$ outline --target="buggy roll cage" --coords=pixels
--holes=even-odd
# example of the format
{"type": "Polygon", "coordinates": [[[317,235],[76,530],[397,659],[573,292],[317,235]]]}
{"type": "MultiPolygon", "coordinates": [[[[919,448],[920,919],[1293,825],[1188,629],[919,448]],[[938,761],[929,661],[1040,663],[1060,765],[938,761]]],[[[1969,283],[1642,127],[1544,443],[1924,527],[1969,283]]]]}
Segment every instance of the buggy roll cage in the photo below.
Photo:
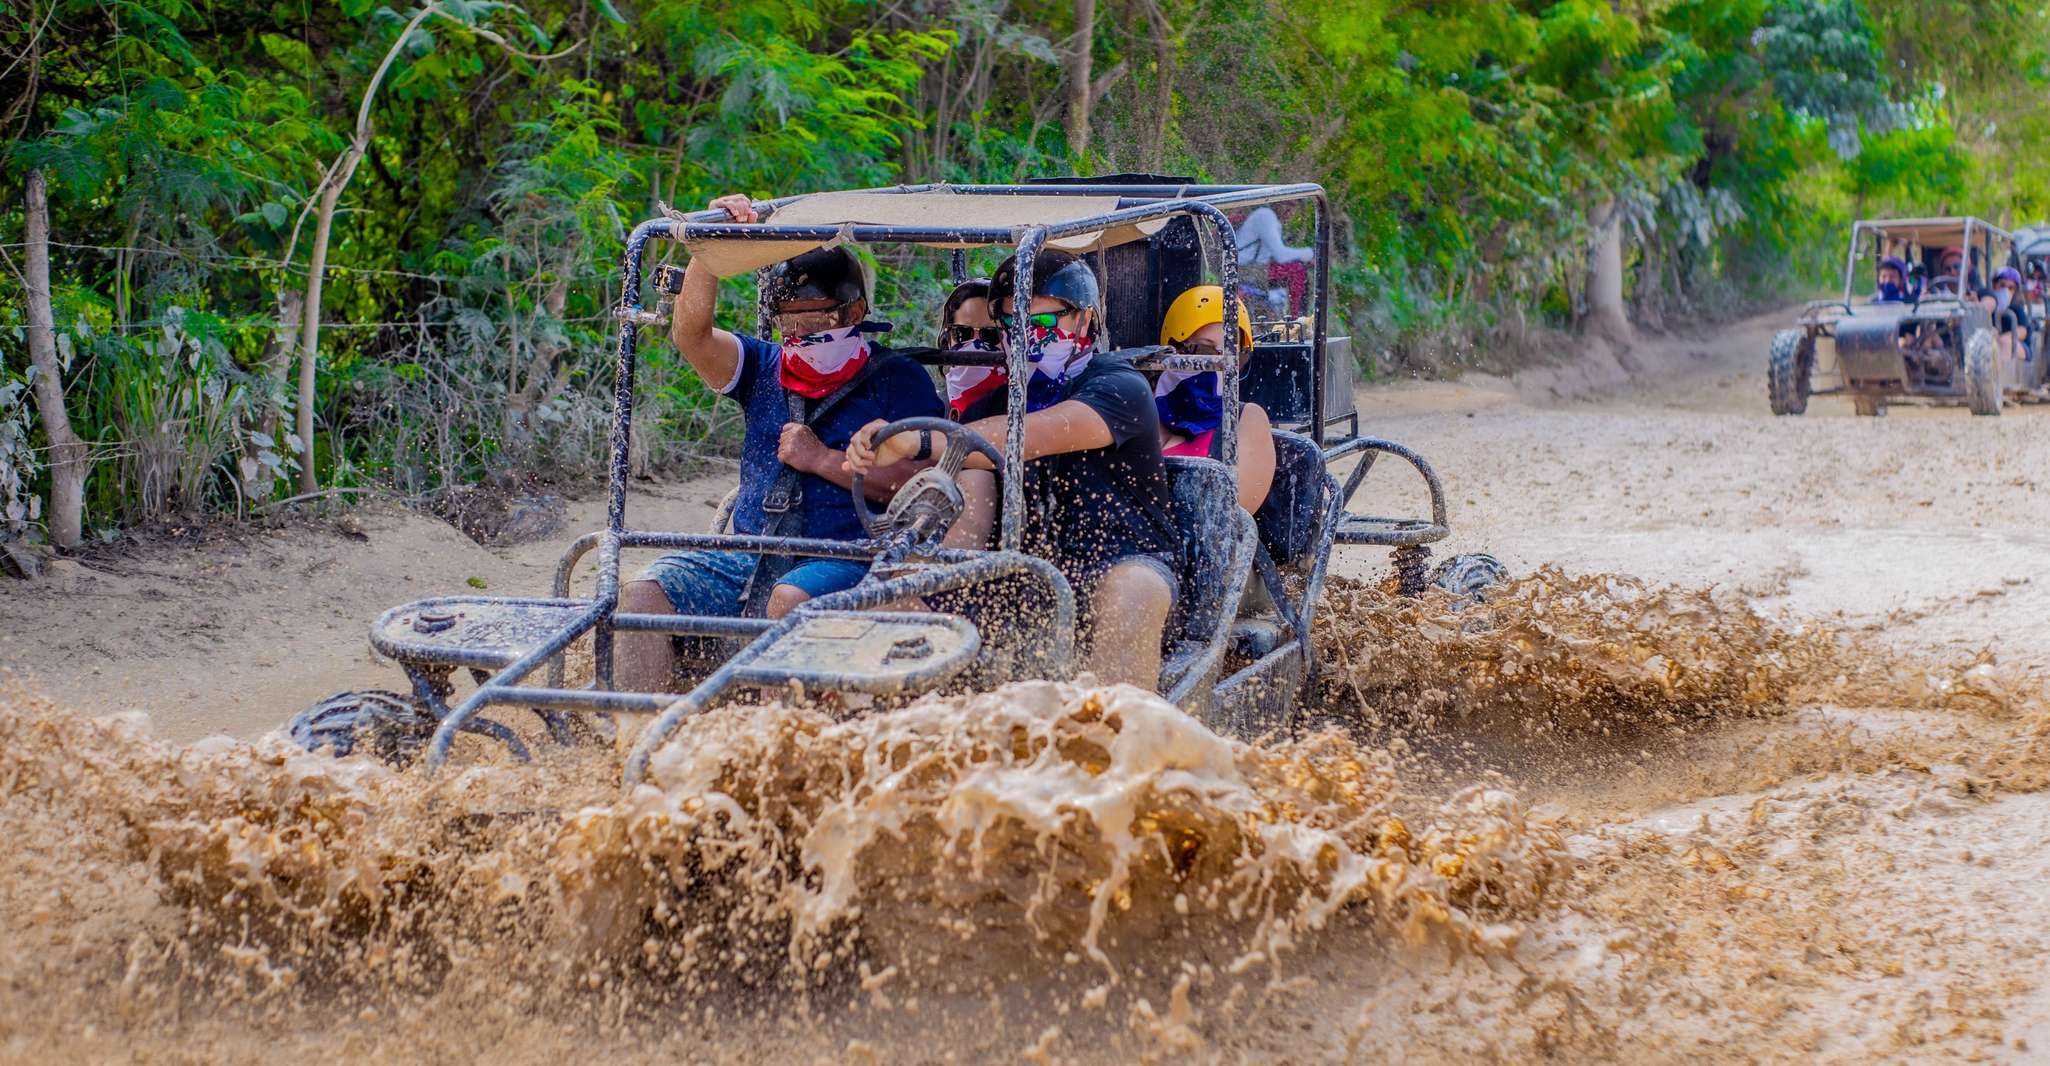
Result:
{"type": "Polygon", "coordinates": [[[1966,253],[1965,276],[1959,278],[1958,295],[1962,295],[1965,283],[1975,264],[1989,279],[1994,269],[1995,243],[2006,243],[2009,264],[2017,259],[2017,246],[2013,234],[1970,215],[1945,217],[1866,220],[1854,222],[1845,268],[1843,296],[1842,301],[1824,301],[1825,306],[1848,306],[1856,295],[1859,278],[1861,238],[1869,234],[1874,238],[1873,257],[1896,254],[1912,247],[1927,253],[1929,249],[1925,231],[1959,226],[1959,247],[1966,253]]]}
{"type": "MultiPolygon", "coordinates": [[[[509,739],[509,730],[477,716],[488,705],[532,707],[557,741],[589,728],[557,711],[657,713],[628,758],[624,774],[629,785],[643,778],[651,755],[687,716],[705,708],[729,687],[800,683],[863,692],[890,692],[952,676],[899,670],[882,686],[872,675],[757,666],[764,653],[807,621],[860,611],[865,622],[937,639],[958,660],[979,650],[980,634],[960,617],[876,609],[887,604],[1013,575],[1040,583],[1050,595],[1056,658],[1070,658],[1075,604],[1071,589],[1049,562],[1023,553],[1025,391],[1031,368],[1024,336],[1028,302],[1017,300],[1006,359],[1010,405],[1004,444],[1002,529],[996,549],[939,549],[926,557],[941,566],[882,579],[813,599],[780,620],[619,613],[620,557],[624,548],[705,549],[873,561],[890,546],[886,540],[839,541],[766,536],[633,530],[626,523],[626,489],[640,329],[664,321],[642,304],[643,257],[650,240],[910,243],[954,248],[954,273],[962,274],[963,248],[1015,244],[1019,277],[1031,278],[1034,258],[1051,242],[1188,216],[1215,237],[1225,322],[1236,320],[1240,299],[1235,233],[1225,211],[1298,201],[1314,202],[1317,276],[1311,325],[1308,435],[1326,464],[1354,454],[1361,458],[1340,496],[1328,502],[1340,542],[1410,549],[1443,538],[1448,530],[1442,485],[1422,458],[1400,445],[1359,436],[1356,412],[1344,440],[1326,449],[1326,428],[1348,417],[1330,415],[1326,369],[1332,229],[1327,193],[1317,184],[1231,185],[1085,179],[1014,185],[906,185],[861,191],[881,195],[949,193],[973,197],[1045,196],[1116,197],[1115,210],[1030,226],[788,225],[775,222],[776,211],[805,197],[793,195],[756,204],[764,220],[741,224],[719,209],[643,221],[627,237],[617,345],[606,528],[574,542],[559,564],[554,598],[493,598],[490,602],[520,612],[525,631],[496,650],[435,650],[435,666],[469,668],[479,687],[441,719],[426,752],[430,771],[445,763],[458,732],[478,732],[509,739]],[[744,639],[751,642],[683,695],[614,691],[614,634],[621,630],[744,639]],[[1347,515],[1345,506],[1378,454],[1393,454],[1419,469],[1431,497],[1429,521],[1347,515]],[[586,688],[561,687],[561,655],[587,632],[593,635],[594,681],[586,688]],[[598,554],[596,591],[591,601],[567,597],[568,578],[578,559],[594,547],[598,554]],[[523,684],[543,664],[550,664],[548,686],[523,684]]],[[[1143,369],[1220,370],[1224,416],[1219,432],[1222,463],[1236,480],[1240,380],[1238,330],[1226,329],[1220,355],[1184,355],[1155,345],[1131,353],[1143,369]]],[[[437,606],[475,603],[479,597],[445,597],[392,609],[373,629],[373,646],[405,663],[414,633],[432,633],[429,623],[447,627],[437,606]]],[[[416,694],[439,710],[447,693],[409,666],[416,694]]],[[[1297,633],[1307,655],[1308,633],[1297,633]]]]}

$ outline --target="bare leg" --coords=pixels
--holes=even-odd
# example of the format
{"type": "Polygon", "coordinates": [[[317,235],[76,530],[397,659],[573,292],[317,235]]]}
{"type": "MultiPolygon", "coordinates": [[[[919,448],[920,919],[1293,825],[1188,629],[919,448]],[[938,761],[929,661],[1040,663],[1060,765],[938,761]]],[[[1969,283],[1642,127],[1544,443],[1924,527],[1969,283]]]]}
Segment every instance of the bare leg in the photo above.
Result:
{"type": "Polygon", "coordinates": [[[1094,645],[1085,666],[1104,684],[1127,683],[1150,691],[1157,688],[1161,663],[1160,643],[1172,604],[1172,588],[1151,565],[1128,559],[1111,568],[1095,588],[1090,601],[1094,627],[1094,645]]]}
{"type": "Polygon", "coordinates": [[[981,470],[962,470],[956,479],[964,498],[964,507],[943,541],[943,547],[965,549],[982,549],[990,545],[997,515],[998,501],[997,481],[993,472],[981,470]]]}
{"type": "Polygon", "coordinates": [[[768,619],[781,619],[811,598],[810,594],[797,586],[778,583],[772,590],[765,612],[768,619]]]}
{"type": "MultiPolygon", "coordinates": [[[[660,692],[673,691],[675,656],[671,634],[651,632],[621,631],[615,634],[615,685],[622,691],[660,692]]],[[[622,613],[647,614],[675,614],[674,608],[658,582],[638,579],[621,585],[618,611],[622,613]]]]}

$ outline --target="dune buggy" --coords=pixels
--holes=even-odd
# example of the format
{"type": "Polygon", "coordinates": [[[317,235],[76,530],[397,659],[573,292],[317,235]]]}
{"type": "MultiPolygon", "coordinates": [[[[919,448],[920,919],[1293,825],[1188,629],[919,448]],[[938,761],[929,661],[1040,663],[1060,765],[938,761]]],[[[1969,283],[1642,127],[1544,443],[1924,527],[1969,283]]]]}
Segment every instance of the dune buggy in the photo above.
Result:
{"type": "Polygon", "coordinates": [[[1776,333],[1769,354],[1768,391],[1771,409],[1777,415],[1803,415],[1811,395],[1847,395],[1858,415],[1883,416],[1889,403],[1911,400],[1935,404],[1965,404],[1976,415],[1999,415],[2004,398],[2044,399],[2047,361],[2040,339],[2016,348],[2017,359],[2001,360],[1996,339],[2001,326],[2023,325],[2037,338],[2043,322],[2040,302],[2032,312],[2027,301],[1995,313],[1980,303],[1992,271],[2019,264],[2012,235],[1973,217],[1858,221],[1854,224],[1845,270],[1843,298],[1807,303],[1797,326],[1776,333]],[[1909,273],[1904,299],[1883,302],[1869,294],[1877,267],[1885,256],[1902,260],[1909,273]],[[1962,262],[1946,265],[1946,252],[1962,254],[1962,262]],[[1827,339],[1829,364],[1818,361],[1827,339]],[[1817,388],[1817,377],[1834,379],[1817,388]]]}
{"type": "Polygon", "coordinates": [[[925,360],[1008,362],[1011,416],[1005,441],[991,442],[945,419],[904,419],[879,436],[930,428],[946,441],[937,465],[913,478],[880,514],[857,503],[868,538],[856,542],[640,529],[628,522],[627,466],[640,330],[667,320],[642,304],[643,259],[652,241],[675,241],[724,277],[743,274],[832,242],[897,243],[950,251],[957,281],[970,248],[1016,245],[1019,276],[1031,276],[1031,259],[1049,246],[1081,253],[1101,277],[1110,343],[1144,367],[1223,371],[1222,459],[1169,458],[1173,503],[1181,535],[1182,596],[1166,630],[1159,691],[1216,730],[1245,737],[1286,727],[1317,666],[1310,628],[1335,545],[1391,548],[1398,582],[1412,594],[1431,582],[1468,594],[1501,576],[1488,556],[1459,556],[1432,570],[1428,546],[1449,534],[1443,486],[1427,461],[1401,445],[1360,435],[1347,338],[1328,336],[1331,222],[1318,185],[1196,185],[1180,179],[1123,176],[1010,185],[922,185],[788,197],[761,204],[762,223],[741,225],[716,211],[643,221],[628,238],[611,435],[607,527],[579,538],[562,556],[550,597],[437,596],[391,609],[370,628],[372,647],[405,669],[412,695],[344,693],[294,722],[300,741],[344,752],[362,743],[400,761],[423,751],[429,768],[442,764],[463,731],[496,737],[525,759],[526,740],[482,713],[493,706],[531,709],[549,740],[568,745],[605,736],[613,713],[654,714],[625,760],[628,785],[644,776],[650,755],[689,717],[745,691],[828,691],[896,701],[934,690],[984,689],[1017,678],[1070,676],[1075,669],[1075,593],[1050,562],[1022,551],[1026,344],[1002,353],[927,352],[925,360]],[[1315,208],[1315,306],[1304,317],[1262,323],[1244,376],[1232,330],[1221,355],[1187,355],[1156,345],[1160,318],[1175,295],[1201,282],[1207,265],[1223,282],[1228,322],[1239,294],[1229,212],[1296,200],[1315,208]],[[622,560],[629,553],[677,548],[865,560],[872,569],[857,587],[813,599],[781,620],[625,613],[617,609],[622,560]],[[679,637],[694,685],[684,692],[619,691],[613,683],[613,637],[621,631],[659,631],[679,637]],[[971,451],[995,464],[1004,502],[997,544],[988,550],[948,550],[939,541],[962,505],[954,478],[971,451]],[[1258,401],[1271,413],[1279,461],[1273,491],[1257,515],[1236,506],[1237,414],[1241,397],[1258,401]],[[1348,505],[1382,456],[1412,467],[1428,495],[1428,517],[1386,517],[1353,512],[1348,505]],[[588,634],[593,657],[589,683],[564,684],[564,651],[588,634]],[[1003,597],[1003,611],[900,610],[904,602],[968,602],[1003,597]],[[588,552],[597,552],[595,590],[587,597],[571,595],[572,574],[588,552]],[[455,671],[469,670],[477,687],[455,701],[455,671]],[[1254,582],[1267,590],[1259,609],[1240,610],[1254,582]]]}

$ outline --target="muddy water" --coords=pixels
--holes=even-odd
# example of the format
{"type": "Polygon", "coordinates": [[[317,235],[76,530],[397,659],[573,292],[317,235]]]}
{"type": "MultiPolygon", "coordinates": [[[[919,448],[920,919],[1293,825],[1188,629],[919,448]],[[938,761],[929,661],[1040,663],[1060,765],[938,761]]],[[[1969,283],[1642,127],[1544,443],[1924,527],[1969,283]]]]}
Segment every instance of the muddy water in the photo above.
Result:
{"type": "Polygon", "coordinates": [[[703,718],[656,758],[650,784],[622,798],[609,756],[510,768],[480,749],[439,779],[299,753],[274,740],[164,744],[140,717],[80,718],[19,691],[0,700],[0,1058],[18,1061],[556,1061],[571,1055],[630,1061],[1328,1061],[1489,1056],[1820,1058],[1931,1049],[2022,1054],[2000,1013],[2031,993],[1969,927],[1976,911],[1908,929],[1856,876],[1932,877],[1925,850],[1945,852],[1950,881],[2018,907],[2034,898],[1935,831],[1973,817],[2010,830],[2043,787],[2050,733],[2028,681],[1989,662],[1880,663],[1844,634],[1772,620],[1703,592],[1545,570],[1473,608],[1342,581],[1330,598],[1318,646],[1330,671],[1299,734],[1250,746],[1218,738],[1159,700],[1132,690],[1037,682],[845,720],[789,706],[730,708],[703,718]],[[1894,932],[1937,953],[1960,979],[1919,981],[1894,932]],[[1844,1036],[1841,1022],[1871,1008],[1895,1012],[1888,1029],[1844,1036]],[[1936,842],[1899,848],[1886,819],[1936,842]]]}

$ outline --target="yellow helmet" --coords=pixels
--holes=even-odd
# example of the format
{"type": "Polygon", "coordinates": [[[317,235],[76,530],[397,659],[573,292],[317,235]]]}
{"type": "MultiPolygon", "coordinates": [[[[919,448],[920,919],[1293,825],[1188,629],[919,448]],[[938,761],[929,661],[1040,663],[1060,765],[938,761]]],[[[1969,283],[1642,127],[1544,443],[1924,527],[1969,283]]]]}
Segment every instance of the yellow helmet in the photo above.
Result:
{"type": "MultiPolygon", "coordinates": [[[[1197,286],[1182,292],[1173,302],[1163,318],[1159,343],[1166,345],[1178,344],[1206,325],[1223,322],[1224,291],[1220,285],[1197,286]]],[[[1237,306],[1241,356],[1249,352],[1253,343],[1250,316],[1242,300],[1237,306]]]]}

